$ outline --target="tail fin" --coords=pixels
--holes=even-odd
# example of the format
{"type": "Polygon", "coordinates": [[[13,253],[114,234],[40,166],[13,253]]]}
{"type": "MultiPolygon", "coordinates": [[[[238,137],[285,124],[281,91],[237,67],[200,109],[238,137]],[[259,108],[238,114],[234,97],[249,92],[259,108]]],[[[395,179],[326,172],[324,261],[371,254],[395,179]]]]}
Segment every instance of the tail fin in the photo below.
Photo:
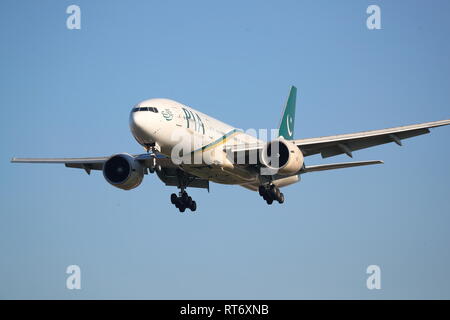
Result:
{"type": "Polygon", "coordinates": [[[295,113],[296,103],[297,88],[295,86],[291,86],[288,98],[284,109],[279,128],[279,136],[281,136],[287,140],[292,140],[294,136],[295,113]]]}

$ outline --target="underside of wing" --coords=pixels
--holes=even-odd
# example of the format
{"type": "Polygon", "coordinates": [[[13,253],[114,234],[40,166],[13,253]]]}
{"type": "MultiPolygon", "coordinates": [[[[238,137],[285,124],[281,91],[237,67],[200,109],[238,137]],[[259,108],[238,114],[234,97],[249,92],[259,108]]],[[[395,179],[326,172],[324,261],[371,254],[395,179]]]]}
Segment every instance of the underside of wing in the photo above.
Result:
{"type": "MultiPolygon", "coordinates": [[[[11,161],[13,163],[36,163],[59,164],[64,164],[66,167],[84,169],[89,174],[91,170],[103,170],[104,163],[111,157],[109,156],[105,156],[103,157],[96,157],[74,158],[12,158],[11,161]]],[[[146,168],[150,168],[154,159],[155,164],[160,166],[163,168],[177,168],[177,166],[172,162],[170,158],[160,154],[141,154],[137,155],[132,155],[133,158],[146,168]]]]}
{"type": "Polygon", "coordinates": [[[67,167],[78,168],[85,169],[89,174],[91,170],[103,170],[103,165],[110,157],[87,157],[85,158],[12,158],[11,161],[13,163],[38,163],[63,164],[67,167]]]}
{"type": "MultiPolygon", "coordinates": [[[[305,157],[317,154],[321,154],[322,158],[326,158],[342,154],[346,154],[350,157],[354,156],[351,152],[380,145],[393,142],[402,146],[402,140],[429,133],[431,128],[449,125],[450,120],[443,120],[439,121],[431,122],[385,129],[323,137],[291,140],[302,152],[305,157]]],[[[229,158],[235,160],[239,165],[239,159],[243,159],[243,164],[248,163],[248,159],[252,157],[259,161],[260,152],[267,143],[261,142],[251,144],[239,144],[225,148],[229,158]]]]}
{"type": "Polygon", "coordinates": [[[346,154],[351,157],[353,151],[364,149],[379,145],[393,142],[402,145],[401,141],[405,139],[429,133],[429,129],[450,124],[450,120],[443,120],[438,121],[399,127],[348,134],[296,140],[294,142],[301,150],[305,156],[309,156],[320,153],[323,158],[334,156],[341,154],[346,154]]]}
{"type": "MultiPolygon", "coordinates": [[[[102,170],[104,164],[111,156],[105,156],[103,157],[96,157],[74,158],[12,158],[11,161],[13,163],[38,163],[59,164],[63,164],[67,167],[84,169],[95,170],[102,170]]],[[[162,167],[170,167],[172,168],[177,167],[171,160],[171,159],[160,154],[140,154],[138,155],[131,155],[135,160],[140,162],[143,166],[149,168],[151,165],[152,159],[155,158],[156,164],[162,167]]]]}
{"type": "Polygon", "coordinates": [[[305,173],[330,170],[346,168],[354,167],[371,165],[378,164],[382,164],[385,162],[378,160],[372,160],[370,161],[348,162],[331,164],[315,165],[309,166],[305,166],[300,172],[300,174],[305,173]]]}
{"type": "MultiPolygon", "coordinates": [[[[151,172],[156,169],[156,172],[159,178],[168,186],[178,186],[180,183],[180,177],[183,179],[187,186],[191,187],[204,188],[209,190],[209,181],[185,172],[181,172],[181,170],[170,158],[158,153],[148,153],[136,155],[120,154],[140,163],[145,168],[152,168],[151,172]]],[[[103,170],[104,164],[112,157],[108,156],[109,157],[97,157],[75,158],[12,158],[10,162],[17,163],[38,163],[63,164],[67,167],[84,169],[89,175],[92,170],[103,170]]],[[[148,170],[143,170],[146,175],[148,170]]]]}

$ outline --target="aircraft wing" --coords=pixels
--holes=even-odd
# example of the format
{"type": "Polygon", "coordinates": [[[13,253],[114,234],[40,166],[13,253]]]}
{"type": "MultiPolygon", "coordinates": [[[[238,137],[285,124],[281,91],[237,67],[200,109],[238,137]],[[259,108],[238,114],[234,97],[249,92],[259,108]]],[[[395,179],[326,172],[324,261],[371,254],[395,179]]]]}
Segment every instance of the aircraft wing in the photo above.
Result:
{"type": "MultiPolygon", "coordinates": [[[[160,166],[160,170],[156,170],[156,173],[161,180],[168,186],[178,186],[179,182],[178,174],[179,168],[178,166],[174,164],[170,158],[158,153],[147,154],[131,155],[135,160],[140,162],[145,168],[149,168],[153,166],[153,159],[155,159],[155,165],[160,166]]],[[[54,163],[63,164],[67,167],[84,169],[88,175],[93,170],[103,170],[103,165],[111,156],[106,157],[69,158],[12,158],[10,162],[17,163],[54,163]]],[[[185,172],[185,177],[188,181],[188,187],[204,188],[209,190],[209,181],[185,172]]],[[[147,169],[143,172],[147,175],[147,169]]]]}
{"type": "Polygon", "coordinates": [[[378,130],[368,131],[356,133],[322,137],[294,140],[293,142],[298,146],[305,156],[308,156],[320,153],[323,158],[334,156],[341,154],[346,154],[352,158],[352,151],[360,150],[387,143],[394,142],[401,146],[401,140],[429,133],[429,129],[450,124],[450,120],[443,120],[439,121],[418,124],[378,130]]]}
{"type": "MultiPolygon", "coordinates": [[[[325,158],[342,154],[346,154],[351,157],[353,151],[364,149],[392,142],[402,145],[401,140],[429,133],[429,129],[450,124],[450,119],[438,121],[385,129],[338,135],[294,140],[290,140],[299,147],[305,157],[318,154],[325,158]]],[[[249,153],[261,150],[266,143],[258,142],[259,143],[244,145],[236,145],[226,148],[225,151],[236,157],[248,157],[249,153]]]]}
{"type": "Polygon", "coordinates": [[[67,167],[78,168],[86,169],[85,170],[89,175],[91,170],[103,170],[103,165],[109,157],[89,157],[87,158],[12,158],[11,161],[13,163],[53,163],[63,164],[67,167]]]}
{"type": "MultiPolygon", "coordinates": [[[[13,163],[44,163],[63,164],[67,167],[84,169],[89,175],[91,170],[103,170],[103,165],[111,156],[106,156],[104,157],[97,157],[75,158],[12,158],[11,161],[13,163]]],[[[176,167],[170,159],[162,155],[158,154],[154,154],[156,158],[156,164],[164,168],[171,168],[176,167]]],[[[151,163],[151,158],[153,154],[142,154],[140,155],[133,155],[134,158],[142,163],[146,168],[150,167],[151,163]]]]}

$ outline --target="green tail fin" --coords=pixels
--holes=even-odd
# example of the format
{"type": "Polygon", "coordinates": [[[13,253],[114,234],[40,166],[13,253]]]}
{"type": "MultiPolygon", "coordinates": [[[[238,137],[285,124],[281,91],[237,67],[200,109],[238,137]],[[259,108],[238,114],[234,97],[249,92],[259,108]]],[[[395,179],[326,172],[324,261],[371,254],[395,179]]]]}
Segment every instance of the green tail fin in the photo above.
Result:
{"type": "Polygon", "coordinates": [[[279,136],[283,137],[287,140],[292,140],[294,135],[295,114],[296,102],[297,89],[295,86],[291,86],[289,94],[284,110],[281,120],[279,128],[279,136]]]}

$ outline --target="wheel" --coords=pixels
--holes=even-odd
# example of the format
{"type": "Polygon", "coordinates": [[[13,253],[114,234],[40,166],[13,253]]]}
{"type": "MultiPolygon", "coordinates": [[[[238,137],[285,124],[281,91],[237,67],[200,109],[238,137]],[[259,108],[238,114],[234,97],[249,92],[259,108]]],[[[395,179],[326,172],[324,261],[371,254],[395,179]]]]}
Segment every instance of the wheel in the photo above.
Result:
{"type": "Polygon", "coordinates": [[[278,201],[280,204],[284,203],[285,197],[284,199],[284,194],[280,192],[280,197],[279,195],[278,201]]]}
{"type": "Polygon", "coordinates": [[[149,171],[151,174],[154,173],[155,169],[153,166],[150,166],[149,169],[149,171]]]}
{"type": "Polygon", "coordinates": [[[186,208],[184,205],[182,205],[179,207],[179,211],[181,212],[184,212],[186,208]]]}
{"type": "Polygon", "coordinates": [[[195,211],[196,211],[197,206],[195,201],[192,201],[191,203],[190,210],[194,212],[195,211]]]}
{"type": "Polygon", "coordinates": [[[264,186],[260,185],[258,189],[260,197],[261,195],[262,197],[265,193],[265,189],[264,186]]]}
{"type": "Polygon", "coordinates": [[[172,204],[176,204],[178,197],[175,193],[172,193],[170,197],[171,201],[172,204]]]}
{"type": "Polygon", "coordinates": [[[192,204],[193,201],[191,197],[189,196],[186,201],[185,203],[186,207],[190,208],[192,204]]]}
{"type": "Polygon", "coordinates": [[[271,198],[269,199],[266,200],[266,201],[268,205],[271,205],[273,203],[273,199],[271,198]]]}
{"type": "Polygon", "coordinates": [[[281,192],[280,191],[277,187],[275,190],[274,188],[274,196],[275,194],[274,198],[276,199],[280,199],[281,192]]]}

